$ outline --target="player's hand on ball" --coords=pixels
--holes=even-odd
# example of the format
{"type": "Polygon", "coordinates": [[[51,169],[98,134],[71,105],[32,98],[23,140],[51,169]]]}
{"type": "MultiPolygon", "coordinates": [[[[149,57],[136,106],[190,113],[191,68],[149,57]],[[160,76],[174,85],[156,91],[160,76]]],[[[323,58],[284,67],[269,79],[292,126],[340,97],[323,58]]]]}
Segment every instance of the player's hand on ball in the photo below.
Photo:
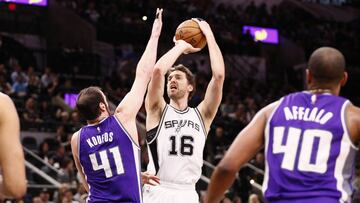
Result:
{"type": "Polygon", "coordinates": [[[142,179],[143,184],[147,184],[155,186],[160,184],[160,178],[154,175],[152,175],[148,172],[143,172],[141,173],[142,179]]]}
{"type": "Polygon", "coordinates": [[[189,43],[183,40],[176,40],[174,36],[173,40],[175,44],[175,46],[180,46],[184,47],[183,55],[184,54],[194,53],[197,52],[201,50],[201,48],[195,48],[189,43]]]}
{"type": "Polygon", "coordinates": [[[154,37],[159,37],[161,32],[162,26],[162,15],[163,9],[157,8],[156,12],[156,16],[153,24],[151,36],[154,37]]]}
{"type": "Polygon", "coordinates": [[[199,18],[193,18],[191,19],[198,23],[199,26],[201,30],[206,37],[213,35],[213,33],[210,26],[206,21],[199,18]]]}

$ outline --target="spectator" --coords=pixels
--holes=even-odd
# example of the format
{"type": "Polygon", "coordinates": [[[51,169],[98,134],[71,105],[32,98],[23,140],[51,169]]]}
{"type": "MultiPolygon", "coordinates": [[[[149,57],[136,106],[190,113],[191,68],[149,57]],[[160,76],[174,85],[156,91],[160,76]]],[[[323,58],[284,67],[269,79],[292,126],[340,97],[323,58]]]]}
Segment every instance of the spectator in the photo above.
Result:
{"type": "Polygon", "coordinates": [[[18,77],[21,77],[24,81],[26,84],[28,81],[28,77],[23,71],[21,66],[17,64],[15,65],[14,66],[14,70],[11,74],[11,78],[13,83],[17,82],[18,81],[18,77]]]}
{"type": "Polygon", "coordinates": [[[28,69],[28,91],[29,95],[31,95],[35,97],[38,97],[41,83],[40,84],[40,80],[36,73],[35,74],[34,69],[31,65],[28,69]]]}
{"type": "Polygon", "coordinates": [[[23,119],[27,122],[31,124],[36,124],[43,123],[43,121],[40,117],[40,115],[37,109],[36,104],[37,104],[34,99],[34,98],[31,97],[27,99],[25,105],[25,112],[23,114],[23,119]]]}
{"type": "Polygon", "coordinates": [[[90,20],[90,22],[95,24],[97,23],[100,16],[100,15],[96,9],[95,8],[95,3],[91,1],[88,4],[88,6],[86,10],[85,9],[85,14],[86,18],[90,20]]]}
{"type": "Polygon", "coordinates": [[[40,193],[39,196],[43,203],[55,203],[51,201],[50,200],[50,196],[49,191],[45,188],[43,188],[40,193]]]}
{"type": "Polygon", "coordinates": [[[54,82],[55,76],[52,72],[52,69],[50,67],[46,67],[44,73],[41,77],[41,81],[42,87],[46,88],[51,84],[54,82]]]}
{"type": "Polygon", "coordinates": [[[27,81],[22,74],[19,74],[19,75],[15,77],[15,82],[13,83],[12,90],[12,94],[13,94],[17,97],[22,98],[26,96],[27,96],[28,89],[27,91],[28,84],[27,81]]]}
{"type": "Polygon", "coordinates": [[[2,92],[8,95],[10,95],[12,92],[12,88],[10,84],[10,83],[7,82],[6,79],[5,75],[1,74],[0,75],[0,92],[2,92]]]}

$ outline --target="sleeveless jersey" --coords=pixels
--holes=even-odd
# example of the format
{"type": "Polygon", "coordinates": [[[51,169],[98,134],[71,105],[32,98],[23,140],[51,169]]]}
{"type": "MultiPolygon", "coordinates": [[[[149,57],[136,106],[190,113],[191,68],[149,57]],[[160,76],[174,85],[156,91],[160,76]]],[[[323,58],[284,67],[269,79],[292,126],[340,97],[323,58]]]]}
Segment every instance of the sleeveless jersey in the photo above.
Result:
{"type": "Polygon", "coordinates": [[[79,158],[85,177],[90,189],[88,202],[115,202],[138,203],[142,202],[140,175],[141,170],[140,165],[140,149],[135,143],[114,114],[105,119],[96,125],[90,125],[83,127],[80,131],[78,143],[79,153],[79,158]]]}
{"type": "Polygon", "coordinates": [[[351,180],[354,169],[355,154],[357,149],[351,141],[347,129],[345,119],[345,109],[349,102],[344,98],[328,94],[320,94],[316,95],[308,92],[299,92],[288,95],[282,98],[267,122],[265,134],[265,147],[266,169],[263,186],[263,191],[266,199],[270,202],[327,202],[331,203],[336,202],[350,202],[352,191],[351,180]]]}
{"type": "Polygon", "coordinates": [[[147,140],[149,152],[149,159],[148,170],[155,174],[160,178],[161,184],[164,182],[181,185],[194,185],[199,179],[201,175],[201,170],[203,163],[203,150],[207,134],[200,114],[197,108],[189,108],[189,107],[182,111],[176,109],[169,105],[166,105],[165,109],[163,110],[162,117],[158,126],[147,133],[147,140]]]}

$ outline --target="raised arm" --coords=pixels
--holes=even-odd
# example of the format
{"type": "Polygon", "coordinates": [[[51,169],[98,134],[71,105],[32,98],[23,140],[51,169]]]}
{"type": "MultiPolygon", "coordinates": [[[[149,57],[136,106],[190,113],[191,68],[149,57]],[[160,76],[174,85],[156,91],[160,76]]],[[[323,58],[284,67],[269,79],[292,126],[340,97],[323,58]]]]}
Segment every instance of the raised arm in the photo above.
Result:
{"type": "Polygon", "coordinates": [[[242,130],[238,135],[221,161],[217,166],[211,177],[210,183],[208,187],[207,196],[205,202],[210,203],[219,203],[224,194],[225,190],[231,186],[235,178],[236,174],[244,164],[250,160],[264,145],[264,131],[266,124],[267,118],[274,108],[275,103],[269,105],[260,111],[254,118],[247,127],[242,130]]]}
{"type": "Polygon", "coordinates": [[[121,113],[123,119],[131,119],[135,118],[138,112],[142,105],[147,86],[149,81],[156,61],[158,41],[161,32],[162,26],[162,9],[157,9],[156,16],[155,20],[153,24],[151,36],[149,40],[145,50],[137,66],[136,70],[136,74],[134,82],[130,91],[123,99],[116,109],[116,113],[121,113]]]}
{"type": "Polygon", "coordinates": [[[208,47],[210,56],[212,75],[211,81],[209,83],[205,95],[204,100],[199,104],[198,108],[204,120],[205,126],[207,130],[209,130],[211,123],[215,116],[219,106],[221,102],[222,96],[223,86],[225,75],[225,67],[223,57],[220,49],[216,42],[215,38],[211,29],[209,25],[206,21],[196,19],[192,19],[197,21],[203,33],[206,37],[208,47]]]}
{"type": "Polygon", "coordinates": [[[22,147],[20,141],[20,132],[19,119],[14,105],[11,99],[7,95],[0,93],[0,167],[3,178],[3,183],[0,182],[0,184],[3,184],[2,191],[0,191],[0,194],[17,198],[21,198],[25,194],[26,190],[26,180],[25,173],[24,156],[22,147]]]}
{"type": "Polygon", "coordinates": [[[200,50],[201,49],[194,48],[188,43],[182,40],[175,41],[175,46],[159,59],[155,65],[150,83],[149,82],[148,92],[146,96],[145,103],[145,107],[148,114],[152,114],[157,112],[161,112],[165,106],[165,101],[163,97],[164,92],[165,80],[164,76],[165,76],[167,72],[173,65],[178,58],[182,53],[192,53],[200,50]]]}

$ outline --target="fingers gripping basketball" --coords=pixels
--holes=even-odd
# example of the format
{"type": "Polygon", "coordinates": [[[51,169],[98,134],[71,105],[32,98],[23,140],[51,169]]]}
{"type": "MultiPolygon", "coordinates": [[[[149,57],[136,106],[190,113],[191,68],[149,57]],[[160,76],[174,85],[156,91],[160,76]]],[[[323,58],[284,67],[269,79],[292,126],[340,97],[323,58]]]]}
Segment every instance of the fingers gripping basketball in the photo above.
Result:
{"type": "Polygon", "coordinates": [[[198,23],[193,20],[186,20],[180,24],[176,30],[175,37],[176,40],[183,40],[187,42],[193,46],[195,48],[199,48],[201,49],[205,47],[206,43],[206,38],[204,34],[202,32],[198,24],[198,23]]]}

